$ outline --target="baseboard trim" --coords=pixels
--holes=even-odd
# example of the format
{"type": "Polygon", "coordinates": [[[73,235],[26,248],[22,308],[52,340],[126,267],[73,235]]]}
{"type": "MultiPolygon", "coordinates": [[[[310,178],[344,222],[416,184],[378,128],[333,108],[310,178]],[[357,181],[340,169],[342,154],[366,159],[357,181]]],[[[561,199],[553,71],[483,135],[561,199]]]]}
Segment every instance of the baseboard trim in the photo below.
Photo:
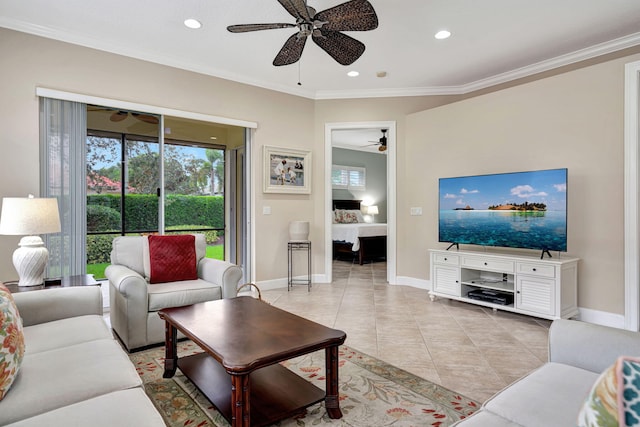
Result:
{"type": "Polygon", "coordinates": [[[391,284],[396,285],[402,285],[409,286],[421,289],[430,290],[431,288],[431,281],[429,280],[419,279],[411,277],[405,276],[396,276],[396,282],[391,284]]]}
{"type": "Polygon", "coordinates": [[[585,308],[579,308],[578,320],[585,322],[590,323],[613,327],[621,329],[625,329],[625,319],[624,315],[612,313],[596,310],[585,308]]]}
{"type": "MultiPolygon", "coordinates": [[[[286,288],[288,287],[288,278],[278,278],[280,279],[275,279],[263,281],[257,281],[256,284],[261,290],[270,290],[286,288]]],[[[315,284],[324,284],[329,283],[327,280],[326,275],[320,274],[318,275],[312,275],[312,282],[315,286],[315,284]]],[[[307,276],[297,276],[293,278],[296,280],[305,280],[307,276]]],[[[297,284],[296,284],[296,286],[302,286],[297,284]]]]}

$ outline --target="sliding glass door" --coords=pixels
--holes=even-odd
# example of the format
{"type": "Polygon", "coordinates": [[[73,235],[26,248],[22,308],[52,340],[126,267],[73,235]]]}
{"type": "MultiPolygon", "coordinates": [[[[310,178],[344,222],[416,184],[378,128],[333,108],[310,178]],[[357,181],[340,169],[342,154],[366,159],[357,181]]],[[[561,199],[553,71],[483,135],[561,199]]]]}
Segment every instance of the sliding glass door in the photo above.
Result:
{"type": "Polygon", "coordinates": [[[90,105],[88,110],[104,115],[102,124],[98,119],[90,120],[89,124],[109,131],[89,128],[87,132],[87,272],[98,278],[104,277],[104,270],[108,264],[112,239],[121,235],[170,234],[203,233],[207,242],[207,257],[225,259],[225,147],[220,145],[165,137],[172,132],[170,127],[164,127],[165,138],[158,138],[160,119],[150,115],[144,115],[145,120],[141,123],[132,121],[141,117],[130,112],[113,110],[90,105]],[[131,127],[124,126],[127,119],[131,119],[131,127]],[[140,134],[127,133],[132,130],[140,134]]]}

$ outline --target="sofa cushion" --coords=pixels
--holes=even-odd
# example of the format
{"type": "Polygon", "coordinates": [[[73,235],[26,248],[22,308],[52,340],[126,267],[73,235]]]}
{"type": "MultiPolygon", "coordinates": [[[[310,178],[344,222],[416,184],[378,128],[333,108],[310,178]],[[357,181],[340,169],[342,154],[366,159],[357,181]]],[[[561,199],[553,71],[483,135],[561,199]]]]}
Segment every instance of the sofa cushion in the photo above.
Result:
{"type": "Polygon", "coordinates": [[[0,413],[0,425],[11,423],[108,393],[140,386],[141,380],[134,367],[118,343],[113,339],[87,342],[33,354],[25,353],[21,370],[11,390],[2,402],[2,409],[0,413]]]}
{"type": "Polygon", "coordinates": [[[103,427],[125,426],[148,427],[154,426],[165,427],[164,421],[144,392],[141,388],[137,388],[110,393],[57,409],[6,426],[17,427],[68,426],[80,426],[103,427]]]}
{"type": "Polygon", "coordinates": [[[486,410],[482,410],[475,413],[471,416],[452,425],[452,427],[458,426],[463,427],[522,427],[521,425],[510,421],[503,418],[486,410]]]}
{"type": "Polygon", "coordinates": [[[547,427],[576,425],[577,417],[585,398],[599,374],[571,366],[557,363],[547,363],[502,391],[487,402],[484,407],[491,412],[512,422],[526,426],[543,426],[547,427]]]}
{"type": "Polygon", "coordinates": [[[222,290],[220,286],[201,279],[184,281],[154,284],[155,285],[148,285],[149,312],[154,312],[164,308],[184,306],[207,301],[222,299],[222,290]]]}
{"type": "Polygon", "coordinates": [[[174,235],[160,236],[152,235],[148,237],[150,274],[149,279],[150,283],[162,283],[197,279],[197,265],[195,247],[195,237],[192,235],[174,235]]]}
{"type": "Polygon", "coordinates": [[[23,331],[22,322],[13,298],[10,292],[5,285],[0,283],[0,401],[4,398],[9,391],[17,376],[22,363],[25,350],[25,341],[23,331]]]}
{"type": "Polygon", "coordinates": [[[640,418],[638,408],[638,402],[640,398],[640,358],[622,356],[617,359],[615,363],[602,373],[593,386],[580,412],[577,425],[581,427],[598,427],[604,425],[619,426],[619,420],[623,421],[620,425],[636,426],[640,424],[640,418]]]}
{"type": "Polygon", "coordinates": [[[27,347],[27,354],[33,354],[41,352],[99,339],[112,339],[113,335],[101,316],[93,315],[87,315],[63,319],[30,326],[24,327],[25,340],[27,347]]]}

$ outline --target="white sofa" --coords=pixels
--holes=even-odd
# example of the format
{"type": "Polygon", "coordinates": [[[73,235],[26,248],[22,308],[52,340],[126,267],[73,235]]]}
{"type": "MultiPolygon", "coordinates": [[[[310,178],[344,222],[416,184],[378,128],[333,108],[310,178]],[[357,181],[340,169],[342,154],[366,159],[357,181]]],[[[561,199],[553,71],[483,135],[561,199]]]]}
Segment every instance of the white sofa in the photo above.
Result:
{"type": "Polygon", "coordinates": [[[166,283],[149,284],[147,280],[149,276],[148,245],[145,247],[146,236],[119,236],[114,239],[111,254],[111,263],[104,272],[109,282],[110,304],[110,316],[111,326],[126,347],[130,351],[165,342],[165,325],[157,313],[160,309],[181,306],[225,298],[234,298],[237,294],[238,283],[242,277],[242,269],[231,263],[205,257],[206,245],[204,234],[196,234],[197,279],[166,283]]]}
{"type": "Polygon", "coordinates": [[[589,392],[601,373],[614,363],[619,356],[640,356],[640,333],[569,320],[555,320],[550,327],[549,336],[549,362],[503,390],[487,401],[480,410],[470,417],[455,424],[458,427],[542,427],[564,427],[577,425],[578,415],[589,392]]]}
{"type": "Polygon", "coordinates": [[[123,348],[114,338],[102,317],[102,294],[99,286],[60,288],[18,293],[13,295],[23,322],[25,341],[25,354],[18,375],[5,397],[0,402],[0,424],[15,427],[40,426],[88,426],[95,427],[128,426],[165,426],[162,418],[144,392],[141,380],[123,348]]]}

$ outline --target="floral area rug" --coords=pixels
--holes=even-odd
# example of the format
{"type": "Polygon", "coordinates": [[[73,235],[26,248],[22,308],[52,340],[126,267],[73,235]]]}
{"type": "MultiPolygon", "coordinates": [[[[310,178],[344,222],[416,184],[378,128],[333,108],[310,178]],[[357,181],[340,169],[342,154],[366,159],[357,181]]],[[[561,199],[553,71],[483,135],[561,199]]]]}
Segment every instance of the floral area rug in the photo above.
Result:
{"type": "MultiPolygon", "coordinates": [[[[479,407],[478,403],[447,389],[346,346],[341,346],[339,352],[339,380],[340,406],[344,417],[338,420],[329,419],[323,403],[310,406],[304,414],[275,424],[282,427],[331,426],[375,427],[390,426],[426,426],[445,427],[475,412],[479,407]]],[[[130,357],[143,381],[146,392],[162,415],[168,426],[206,426],[225,427],[230,425],[212,405],[180,371],[172,379],[163,379],[164,363],[164,346],[131,354],[130,357]]],[[[281,363],[287,368],[324,390],[325,386],[325,372],[324,351],[319,351],[281,363]]],[[[189,340],[178,343],[178,354],[182,356],[201,352],[200,348],[189,340]]]]}

